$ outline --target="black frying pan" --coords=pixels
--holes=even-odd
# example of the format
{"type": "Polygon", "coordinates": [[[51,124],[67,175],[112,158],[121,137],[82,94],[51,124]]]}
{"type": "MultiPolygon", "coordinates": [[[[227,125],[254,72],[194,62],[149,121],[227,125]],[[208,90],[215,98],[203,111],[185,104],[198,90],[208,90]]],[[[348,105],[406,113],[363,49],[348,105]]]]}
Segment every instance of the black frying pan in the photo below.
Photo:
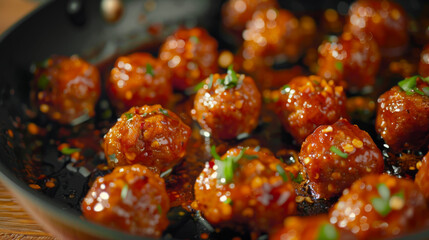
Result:
{"type": "MultiPolygon", "coordinates": [[[[31,118],[25,113],[31,106],[29,95],[29,82],[32,77],[30,68],[33,63],[42,61],[53,54],[64,55],[78,54],[92,63],[97,64],[117,56],[145,46],[156,46],[180,25],[193,26],[202,26],[208,29],[210,33],[218,39],[221,48],[233,48],[233,43],[222,34],[219,25],[220,7],[223,1],[211,0],[157,0],[154,11],[148,11],[144,4],[150,0],[124,0],[124,14],[116,23],[109,23],[104,20],[100,8],[100,0],[83,1],[75,0],[58,0],[47,3],[23,19],[0,37],[0,178],[19,200],[26,209],[50,232],[63,239],[142,239],[89,222],[83,219],[77,209],[80,202],[75,200],[69,201],[59,197],[58,194],[43,194],[30,188],[26,181],[26,168],[28,160],[33,153],[28,146],[27,138],[20,128],[20,124],[26,124],[31,118]],[[161,34],[154,36],[146,31],[152,24],[160,24],[164,26],[161,34]],[[13,137],[7,134],[7,130],[13,130],[13,137]]],[[[164,237],[185,238],[198,238],[200,233],[208,230],[203,220],[194,217],[173,222],[168,231],[170,234],[164,237]]],[[[282,6],[295,12],[306,12],[338,7],[338,0],[316,1],[280,1],[282,6]]],[[[76,176],[63,183],[65,193],[70,187],[82,195],[86,192],[87,178],[80,178],[76,176]]],[[[402,4],[410,14],[420,14],[424,1],[412,0],[402,4]]],[[[429,234],[429,230],[411,237],[414,238],[423,238],[429,234]]],[[[53,162],[56,158],[45,152],[43,156],[49,162],[51,157],[53,162]]],[[[227,238],[233,235],[213,235],[212,238],[227,238]]],[[[45,125],[48,120],[41,118],[40,123],[45,125]]],[[[346,7],[351,1],[344,1],[346,7]]],[[[149,52],[154,48],[147,48],[149,52]]]]}

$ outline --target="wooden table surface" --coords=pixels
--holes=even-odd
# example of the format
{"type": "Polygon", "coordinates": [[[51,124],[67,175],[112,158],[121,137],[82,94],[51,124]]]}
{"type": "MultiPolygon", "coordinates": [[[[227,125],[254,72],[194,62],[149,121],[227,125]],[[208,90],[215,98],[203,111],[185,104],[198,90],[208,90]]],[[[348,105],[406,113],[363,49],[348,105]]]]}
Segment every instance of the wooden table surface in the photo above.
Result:
{"type": "MultiPolygon", "coordinates": [[[[45,232],[37,222],[31,217],[25,211],[7,189],[0,182],[0,239],[29,240],[29,239],[36,240],[47,240],[56,239],[49,234],[45,232]]],[[[7,29],[18,20],[37,7],[40,1],[32,0],[0,0],[0,34],[7,29]]]]}

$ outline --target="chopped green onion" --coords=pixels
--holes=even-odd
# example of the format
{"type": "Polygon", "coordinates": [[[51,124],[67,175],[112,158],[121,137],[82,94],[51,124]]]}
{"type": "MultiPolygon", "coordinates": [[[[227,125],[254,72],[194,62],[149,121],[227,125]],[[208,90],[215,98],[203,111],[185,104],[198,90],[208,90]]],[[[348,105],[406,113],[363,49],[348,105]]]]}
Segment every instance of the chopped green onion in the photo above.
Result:
{"type": "Polygon", "coordinates": [[[211,89],[213,84],[213,74],[210,74],[209,79],[208,89],[211,89]]]}
{"type": "Polygon", "coordinates": [[[301,183],[303,181],[303,177],[300,171],[296,177],[293,177],[295,176],[291,173],[290,173],[292,181],[296,182],[297,183],[301,183]]]}
{"type": "Polygon", "coordinates": [[[158,204],[157,207],[158,213],[161,214],[162,214],[162,209],[161,205],[158,204]]]}
{"type": "Polygon", "coordinates": [[[233,70],[233,66],[231,65],[228,67],[227,74],[225,77],[225,79],[220,79],[218,80],[220,84],[226,87],[226,89],[232,88],[237,86],[238,84],[238,80],[237,73],[233,70]]]}
{"type": "Polygon", "coordinates": [[[228,198],[222,203],[232,205],[232,201],[231,198],[228,198]]]}
{"type": "Polygon", "coordinates": [[[227,156],[224,161],[224,176],[226,183],[228,183],[232,182],[234,174],[235,167],[235,163],[233,158],[228,158],[227,156]]]}
{"type": "Polygon", "coordinates": [[[197,44],[199,43],[199,38],[196,36],[191,36],[189,39],[192,43],[197,44]]]}
{"type": "Polygon", "coordinates": [[[162,178],[169,176],[172,171],[172,168],[169,169],[161,173],[160,176],[162,178]]]}
{"type": "Polygon", "coordinates": [[[390,213],[391,209],[390,204],[389,206],[389,201],[388,199],[378,198],[372,198],[371,201],[371,203],[376,211],[382,216],[384,217],[388,215],[390,213]]]}
{"type": "Polygon", "coordinates": [[[402,199],[405,199],[404,192],[403,190],[397,193],[392,196],[393,198],[393,196],[398,197],[402,199]]]}
{"type": "Polygon", "coordinates": [[[205,85],[205,81],[201,81],[201,82],[197,84],[194,86],[190,87],[186,89],[185,89],[184,93],[189,96],[196,93],[199,90],[205,85]]]}
{"type": "Polygon", "coordinates": [[[213,144],[211,147],[211,154],[215,160],[221,160],[221,159],[217,152],[216,153],[216,148],[213,144]]]}
{"type": "Polygon", "coordinates": [[[243,157],[244,158],[248,160],[252,160],[260,158],[256,155],[250,155],[244,154],[243,157]]]}
{"type": "Polygon", "coordinates": [[[61,153],[65,155],[70,155],[77,152],[79,152],[82,150],[79,148],[70,148],[66,147],[61,149],[61,153]]]}
{"type": "Polygon", "coordinates": [[[407,91],[413,90],[416,86],[416,82],[417,76],[413,76],[413,77],[406,78],[398,83],[398,84],[402,90],[407,91]]]}
{"type": "Polygon", "coordinates": [[[388,187],[383,183],[381,183],[377,185],[377,189],[379,194],[380,194],[381,198],[387,200],[390,198],[390,191],[388,187]]]}
{"type": "Polygon", "coordinates": [[[429,83],[429,76],[425,77],[420,76],[420,79],[424,81],[425,82],[429,83]]]}
{"type": "Polygon", "coordinates": [[[49,78],[45,75],[43,74],[38,78],[37,85],[39,89],[40,90],[44,90],[46,89],[50,82],[49,78]]]}
{"type": "Polygon", "coordinates": [[[109,157],[108,158],[111,160],[116,159],[116,155],[115,154],[111,154],[107,156],[109,157]]]}
{"type": "Polygon", "coordinates": [[[335,67],[338,71],[343,72],[343,63],[339,61],[338,60],[335,64],[335,67]]]}
{"type": "Polygon", "coordinates": [[[429,96],[429,87],[426,87],[422,88],[423,91],[426,96],[429,96]]]}
{"type": "Polygon", "coordinates": [[[276,167],[276,169],[279,174],[283,179],[284,182],[287,182],[289,180],[284,169],[282,168],[280,164],[277,164],[276,167]]]}
{"type": "Polygon", "coordinates": [[[348,156],[348,154],[343,152],[335,146],[331,146],[330,151],[343,158],[347,158],[348,156]]]}
{"type": "Polygon", "coordinates": [[[127,120],[131,120],[129,119],[133,118],[134,114],[132,113],[127,113],[129,112],[123,114],[126,116],[127,120]]]}
{"type": "Polygon", "coordinates": [[[329,223],[324,223],[319,229],[317,240],[337,240],[339,237],[339,235],[335,227],[329,223]]]}
{"type": "Polygon", "coordinates": [[[164,115],[167,116],[169,116],[168,111],[166,109],[160,108],[159,107],[159,112],[164,115]]]}
{"type": "Polygon", "coordinates": [[[151,64],[149,63],[147,63],[146,66],[146,73],[152,76],[153,78],[154,74],[153,69],[151,64]]]}
{"type": "Polygon", "coordinates": [[[281,93],[284,94],[289,93],[290,89],[290,85],[287,84],[285,85],[281,88],[281,93]]]}
{"type": "Polygon", "coordinates": [[[216,170],[218,174],[217,178],[220,179],[225,179],[225,182],[221,182],[224,183],[228,183],[232,182],[235,170],[237,168],[238,164],[237,162],[244,156],[245,149],[242,149],[238,155],[233,157],[234,156],[229,156],[221,160],[220,156],[217,153],[214,144],[211,148],[211,153],[215,160],[215,164],[216,164],[218,168],[216,170]]]}
{"type": "Polygon", "coordinates": [[[121,192],[121,199],[124,200],[125,200],[126,197],[128,193],[128,188],[129,190],[128,184],[125,184],[122,189],[121,192]]]}

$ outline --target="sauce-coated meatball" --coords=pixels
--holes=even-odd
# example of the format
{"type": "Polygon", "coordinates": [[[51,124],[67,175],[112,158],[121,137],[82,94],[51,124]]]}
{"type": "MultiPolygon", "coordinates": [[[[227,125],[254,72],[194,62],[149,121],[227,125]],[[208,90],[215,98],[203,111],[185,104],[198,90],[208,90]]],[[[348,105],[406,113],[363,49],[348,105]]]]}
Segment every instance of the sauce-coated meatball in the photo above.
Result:
{"type": "Polygon", "coordinates": [[[117,59],[114,68],[111,70],[110,77],[107,83],[107,87],[110,97],[118,110],[123,112],[134,106],[139,106],[157,104],[166,105],[172,93],[171,76],[169,69],[160,61],[154,58],[149,53],[135,53],[127,56],[122,56],[117,59]]]}
{"type": "Polygon", "coordinates": [[[319,66],[318,75],[328,79],[333,79],[339,84],[345,81],[347,85],[347,87],[353,91],[360,90],[365,87],[372,87],[375,82],[375,77],[379,69],[380,55],[377,44],[372,38],[363,38],[361,39],[349,33],[345,33],[338,39],[334,38],[333,41],[322,43],[319,48],[319,55],[318,64],[319,66]]]}
{"type": "Polygon", "coordinates": [[[241,74],[237,74],[230,68],[227,74],[220,75],[215,74],[206,79],[205,84],[197,93],[194,100],[194,108],[192,111],[193,118],[197,121],[202,128],[211,133],[214,137],[222,139],[231,139],[236,137],[240,134],[247,133],[251,133],[256,127],[258,123],[261,106],[261,95],[252,78],[241,74]]]}
{"type": "Polygon", "coordinates": [[[302,145],[299,156],[299,160],[303,165],[309,181],[308,183],[315,198],[324,198],[328,199],[339,195],[343,190],[351,185],[356,180],[367,174],[374,173],[381,173],[384,169],[384,162],[381,152],[377,147],[371,138],[368,133],[351,124],[345,119],[341,119],[331,125],[326,125],[318,127],[313,133],[308,136],[302,145]]]}
{"type": "Polygon", "coordinates": [[[160,237],[163,231],[168,225],[167,213],[169,209],[169,199],[166,190],[164,180],[144,166],[136,164],[131,166],[118,167],[108,174],[103,177],[98,177],[84,199],[81,207],[84,217],[89,220],[97,223],[133,234],[149,237],[160,237]]]}
{"type": "Polygon", "coordinates": [[[429,203],[429,151],[423,158],[421,162],[421,164],[417,173],[415,177],[415,182],[420,189],[423,194],[425,198],[427,203],[429,203]]]}
{"type": "Polygon", "coordinates": [[[399,86],[395,86],[391,89],[383,94],[378,99],[378,105],[376,121],[375,125],[377,133],[381,135],[385,142],[393,152],[399,152],[405,149],[419,149],[428,145],[429,141],[429,83],[422,80],[420,77],[415,76],[406,79],[398,83],[399,86]]]}
{"type": "Polygon", "coordinates": [[[172,83],[174,89],[182,90],[195,85],[213,73],[217,72],[218,68],[217,62],[218,60],[217,41],[207,33],[207,31],[201,28],[183,29],[183,28],[176,31],[173,35],[169,36],[164,44],[160,48],[159,58],[166,63],[172,72],[172,83]]]}
{"type": "Polygon", "coordinates": [[[45,61],[43,66],[36,69],[32,95],[41,112],[47,114],[50,118],[63,124],[73,124],[81,118],[87,116],[92,118],[95,114],[94,107],[100,95],[100,77],[98,69],[77,56],[68,57],[60,56],[55,56],[45,61]]]}
{"type": "Polygon", "coordinates": [[[281,224],[285,217],[296,213],[295,191],[290,179],[292,173],[287,171],[287,165],[269,154],[261,152],[257,152],[251,149],[242,149],[234,148],[227,151],[221,158],[217,157],[206,164],[205,168],[197,179],[195,185],[195,198],[198,208],[209,222],[217,226],[225,226],[233,228],[248,227],[253,230],[260,231],[267,231],[276,224],[281,224]]]}
{"type": "Polygon", "coordinates": [[[252,19],[252,15],[256,10],[271,7],[277,7],[277,0],[228,0],[222,7],[222,20],[223,24],[226,28],[238,33],[241,33],[245,28],[247,22],[252,19]]]}
{"type": "Polygon", "coordinates": [[[420,59],[418,71],[421,76],[425,77],[429,77],[429,44],[427,44],[423,49],[420,55],[420,59]]]}
{"type": "Polygon", "coordinates": [[[338,227],[350,231],[355,234],[358,239],[376,239],[394,237],[411,231],[417,229],[422,226],[427,214],[427,207],[422,194],[414,183],[410,180],[396,178],[386,174],[381,175],[368,175],[353,183],[350,189],[344,191],[343,195],[330,211],[330,222],[338,227]]]}
{"type": "Polygon", "coordinates": [[[252,20],[248,22],[245,30],[243,36],[244,41],[242,47],[241,54],[243,58],[243,67],[247,72],[259,66],[272,65],[275,58],[285,58],[290,61],[296,61],[302,53],[303,49],[308,43],[307,39],[314,31],[313,24],[305,24],[301,27],[300,22],[292,13],[284,9],[269,8],[256,11],[253,16],[252,20]],[[309,29],[305,28],[307,25],[309,29]]]}
{"type": "Polygon", "coordinates": [[[282,240],[286,239],[291,240],[302,240],[331,239],[355,239],[352,234],[347,231],[338,228],[330,223],[328,215],[322,215],[307,217],[290,217],[286,218],[282,227],[278,230],[272,234],[270,234],[270,240],[282,240]]]}
{"type": "Polygon", "coordinates": [[[159,173],[167,170],[177,164],[185,155],[187,143],[191,133],[190,127],[183,123],[177,115],[159,105],[134,107],[127,112],[121,115],[117,122],[104,137],[104,150],[108,163],[110,167],[139,163],[148,167],[153,171],[159,173]]]}
{"type": "Polygon", "coordinates": [[[295,78],[280,90],[280,96],[276,104],[276,112],[280,119],[285,130],[289,132],[295,139],[298,143],[302,143],[308,135],[312,133],[320,125],[332,124],[342,117],[347,118],[346,103],[346,97],[342,86],[335,86],[333,80],[329,81],[317,76],[303,76],[295,78]]]}
{"type": "Polygon", "coordinates": [[[352,4],[349,10],[349,16],[345,27],[345,31],[349,31],[358,36],[373,36],[379,47],[383,57],[395,57],[399,56],[405,52],[407,48],[409,39],[408,32],[408,21],[405,12],[401,6],[392,1],[384,0],[359,0],[352,4]]]}

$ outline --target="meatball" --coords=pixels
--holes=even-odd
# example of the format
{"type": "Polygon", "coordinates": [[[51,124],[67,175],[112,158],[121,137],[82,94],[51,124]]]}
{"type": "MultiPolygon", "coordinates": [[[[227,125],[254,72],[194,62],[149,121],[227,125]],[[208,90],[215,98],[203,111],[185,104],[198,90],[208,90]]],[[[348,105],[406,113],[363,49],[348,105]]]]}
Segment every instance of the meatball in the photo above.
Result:
{"type": "Polygon", "coordinates": [[[333,80],[329,81],[317,76],[301,76],[293,79],[288,84],[281,88],[279,98],[275,106],[276,113],[280,119],[285,130],[291,134],[298,143],[302,143],[308,135],[310,135],[319,125],[332,124],[342,117],[347,118],[346,103],[346,97],[342,87],[334,85],[333,80]]]}
{"type": "Polygon", "coordinates": [[[179,117],[174,113],[157,105],[152,106],[134,107],[127,112],[121,115],[117,122],[104,137],[104,150],[108,163],[110,167],[139,163],[148,167],[153,171],[159,173],[168,170],[177,164],[185,155],[186,148],[191,132],[190,127],[183,123],[179,117]]]}
{"type": "Polygon", "coordinates": [[[319,65],[318,75],[328,79],[332,79],[342,86],[345,82],[350,90],[355,91],[361,90],[365,87],[372,87],[375,83],[375,77],[378,71],[381,58],[377,44],[372,38],[364,38],[360,39],[350,33],[343,33],[339,39],[333,38],[333,41],[328,42],[326,41],[321,44],[319,48],[318,66],[319,65]]]}
{"type": "Polygon", "coordinates": [[[241,134],[247,134],[253,131],[257,126],[261,108],[261,95],[252,78],[241,74],[237,74],[231,67],[226,75],[214,74],[205,80],[205,85],[197,91],[194,101],[194,108],[191,112],[193,117],[199,124],[202,128],[209,132],[215,137],[221,139],[231,139],[236,137],[241,134]]]}
{"type": "Polygon", "coordinates": [[[299,159],[303,166],[308,178],[308,183],[313,194],[317,198],[325,198],[327,199],[338,196],[343,190],[351,185],[356,180],[367,174],[374,173],[382,173],[384,169],[384,162],[381,152],[377,147],[371,138],[368,133],[351,124],[345,119],[341,119],[331,125],[326,125],[318,127],[313,133],[308,136],[302,145],[299,155],[299,159]]]}
{"type": "Polygon", "coordinates": [[[222,7],[222,21],[224,26],[228,29],[241,34],[241,33],[245,28],[247,22],[251,19],[253,14],[256,10],[271,7],[277,7],[278,5],[276,0],[228,0],[222,7]]]}
{"type": "Polygon", "coordinates": [[[257,231],[267,231],[277,224],[281,224],[285,217],[296,213],[295,191],[291,179],[296,176],[287,170],[287,165],[268,153],[258,152],[253,149],[243,149],[233,148],[220,158],[212,147],[214,159],[206,163],[205,167],[197,179],[194,187],[195,191],[195,198],[197,209],[201,211],[209,222],[216,226],[222,226],[234,228],[248,227],[250,229],[257,231]]]}
{"type": "Polygon", "coordinates": [[[41,112],[47,114],[48,117],[63,124],[79,124],[82,120],[95,115],[94,107],[100,95],[100,77],[98,69],[77,56],[66,57],[64,56],[53,56],[44,62],[43,65],[38,67],[35,72],[35,77],[32,84],[32,97],[37,105],[41,112]]]}
{"type": "Polygon", "coordinates": [[[110,77],[107,83],[107,87],[110,97],[118,110],[123,112],[134,106],[139,106],[157,104],[166,105],[172,93],[171,77],[170,70],[160,61],[154,58],[149,53],[135,53],[127,56],[122,56],[117,59],[114,68],[111,70],[110,77]]]}
{"type": "Polygon", "coordinates": [[[169,199],[166,190],[164,180],[156,174],[150,171],[147,167],[137,164],[129,166],[119,167],[103,177],[98,177],[84,199],[81,206],[82,212],[84,217],[89,220],[110,227],[133,234],[149,237],[160,237],[163,231],[168,225],[167,213],[169,209],[169,199]]]}
{"type": "Polygon", "coordinates": [[[415,177],[415,182],[420,189],[423,194],[425,198],[427,203],[429,203],[429,151],[423,158],[421,162],[421,164],[417,173],[415,177]]]}
{"type": "Polygon", "coordinates": [[[290,12],[284,9],[267,8],[255,12],[251,21],[249,21],[243,34],[244,41],[242,47],[241,54],[243,58],[243,69],[250,71],[261,66],[273,65],[274,58],[279,59],[285,59],[291,61],[296,61],[301,55],[305,47],[309,46],[309,40],[314,39],[310,36],[315,33],[315,24],[313,20],[307,17],[302,23],[290,12]]]}
{"type": "Polygon", "coordinates": [[[373,36],[379,47],[383,57],[397,57],[403,54],[407,48],[409,39],[408,32],[408,22],[406,14],[402,7],[392,1],[384,0],[379,0],[375,1],[371,0],[359,0],[351,5],[347,22],[344,30],[352,32],[355,36],[373,36]]]}
{"type": "Polygon", "coordinates": [[[420,55],[420,59],[418,71],[421,76],[425,77],[429,77],[429,44],[426,44],[420,55]]]}
{"type": "Polygon", "coordinates": [[[352,234],[347,231],[338,228],[334,225],[330,224],[328,215],[317,215],[319,216],[305,217],[289,217],[285,219],[283,226],[272,234],[270,234],[270,240],[279,240],[288,239],[292,240],[307,239],[311,240],[320,239],[354,239],[352,234]]]}
{"type": "Polygon", "coordinates": [[[378,99],[378,106],[375,126],[377,133],[381,135],[385,142],[393,152],[399,152],[405,149],[417,150],[428,145],[429,141],[429,80],[424,80],[420,77],[414,76],[399,82],[399,86],[395,86],[383,94],[378,99]]]}
{"type": "Polygon", "coordinates": [[[350,189],[345,190],[339,200],[330,211],[330,222],[340,228],[348,230],[355,234],[358,239],[376,239],[394,237],[410,232],[419,228],[423,225],[427,214],[427,207],[422,194],[411,180],[400,179],[384,174],[382,175],[368,175],[353,183],[350,189]]]}
{"type": "Polygon", "coordinates": [[[218,71],[217,59],[218,61],[217,41],[207,33],[207,31],[201,28],[183,29],[184,28],[178,30],[172,35],[168,37],[165,43],[161,46],[159,55],[160,59],[168,65],[172,72],[172,80],[173,88],[179,90],[184,90],[189,87],[196,85],[211,74],[218,71]]]}

